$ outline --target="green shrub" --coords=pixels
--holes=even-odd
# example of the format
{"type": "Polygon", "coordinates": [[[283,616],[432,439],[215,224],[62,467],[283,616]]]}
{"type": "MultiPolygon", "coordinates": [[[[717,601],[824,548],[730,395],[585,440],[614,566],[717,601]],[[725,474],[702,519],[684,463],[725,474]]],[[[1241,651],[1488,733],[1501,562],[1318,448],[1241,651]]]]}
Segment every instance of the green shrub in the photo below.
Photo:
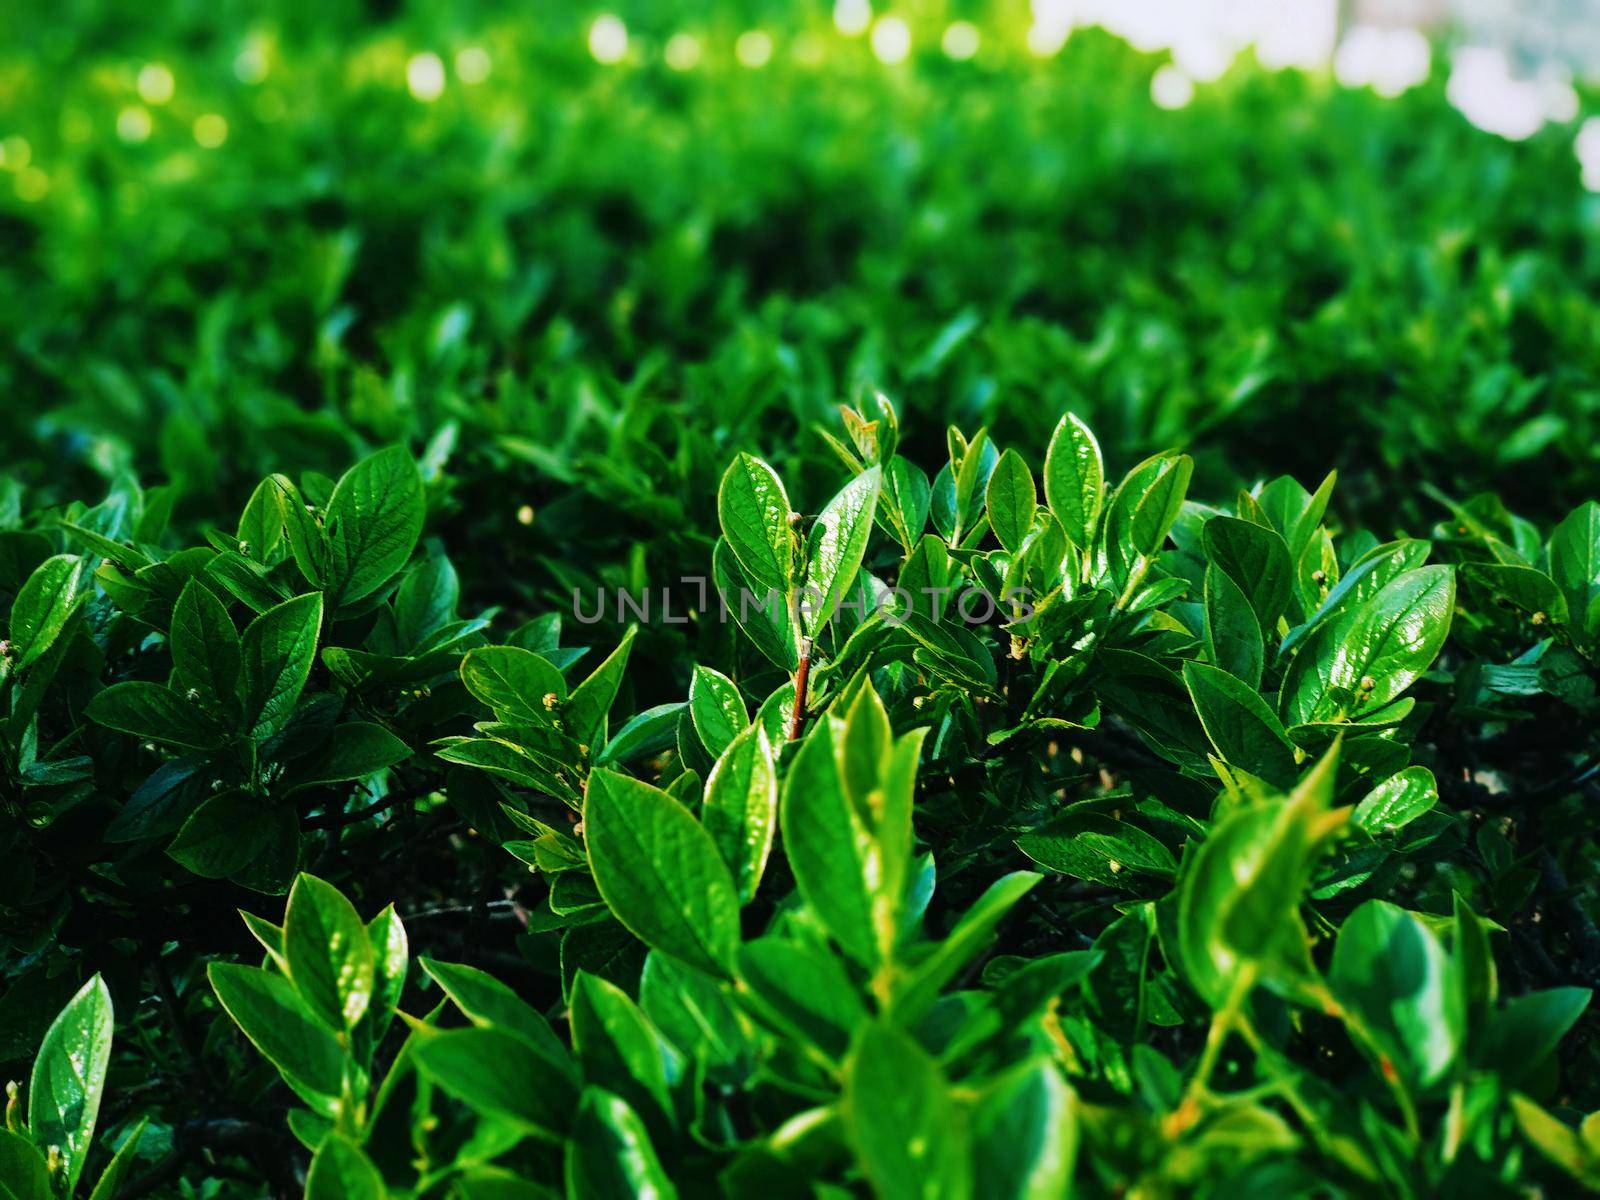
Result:
{"type": "Polygon", "coordinates": [[[463,618],[455,570],[430,529],[450,486],[439,467],[390,448],[331,478],[264,479],[234,526],[191,540],[166,532],[170,493],[124,481],[99,506],[10,511],[0,550],[10,608],[4,666],[9,1017],[53,1013],[85,967],[102,970],[44,1036],[27,1103],[9,1109],[4,1182],[22,1200],[46,1200],[138,1168],[150,1188],[211,1177],[220,1195],[298,1191],[310,1196],[981,1195],[1496,1194],[1600,1180],[1593,1051],[1586,1012],[1600,956],[1588,892],[1600,633],[1600,506],[1590,502],[1543,530],[1486,496],[1450,503],[1425,538],[1379,536],[1339,522],[1332,475],[1313,491],[1280,476],[1232,496],[1191,499],[1188,455],[1109,465],[1088,426],[1068,413],[1043,447],[950,428],[942,461],[907,458],[894,406],[876,393],[823,436],[838,458],[826,477],[798,480],[743,452],[725,464],[697,580],[660,577],[648,554],[519,626],[491,610],[463,618]]]}

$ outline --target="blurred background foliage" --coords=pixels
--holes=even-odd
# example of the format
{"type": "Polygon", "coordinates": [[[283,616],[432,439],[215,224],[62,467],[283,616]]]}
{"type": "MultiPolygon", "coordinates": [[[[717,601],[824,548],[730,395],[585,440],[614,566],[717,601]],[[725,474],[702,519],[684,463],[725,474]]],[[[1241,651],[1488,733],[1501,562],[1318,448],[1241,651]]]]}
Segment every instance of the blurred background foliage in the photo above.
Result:
{"type": "MultiPolygon", "coordinates": [[[[1087,26],[1040,48],[1026,3],[912,4],[896,17],[907,39],[845,35],[827,5],[608,0],[608,10],[412,0],[176,1],[65,0],[12,15],[0,56],[0,399],[9,414],[6,468],[42,502],[95,497],[122,471],[178,486],[180,524],[234,511],[266,470],[337,472],[366,448],[404,440],[455,481],[437,512],[456,554],[526,562],[511,591],[559,582],[570,558],[619,559],[653,525],[705,528],[717,471],[733,447],[764,449],[809,504],[828,494],[837,471],[812,427],[870,385],[901,403],[912,456],[937,457],[946,420],[993,427],[1002,442],[1039,446],[1068,404],[1094,422],[1115,462],[1174,446],[1194,452],[1206,493],[1283,471],[1310,480],[1338,467],[1340,516],[1388,533],[1440,517],[1411,485],[1423,480],[1454,496],[1494,488],[1526,516],[1555,517],[1595,491],[1600,352],[1600,200],[1585,191],[1566,125],[1515,143],[1476,130],[1449,105],[1444,67],[1398,97],[1342,86],[1327,70],[1266,70],[1246,51],[1220,79],[1154,102],[1151,79],[1169,60],[1087,26]]],[[[694,544],[673,565],[703,565],[707,547],[694,544]]]]}

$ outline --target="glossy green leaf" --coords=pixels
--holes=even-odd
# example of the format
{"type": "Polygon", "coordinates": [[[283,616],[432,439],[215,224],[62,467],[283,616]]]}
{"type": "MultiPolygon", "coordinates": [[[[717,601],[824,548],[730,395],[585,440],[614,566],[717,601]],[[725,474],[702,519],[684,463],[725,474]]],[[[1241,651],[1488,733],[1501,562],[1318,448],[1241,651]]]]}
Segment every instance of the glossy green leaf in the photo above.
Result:
{"type": "Polygon", "coordinates": [[[340,480],[327,505],[325,522],[327,587],[342,606],[361,601],[391,581],[405,565],[421,534],[426,508],[421,474],[407,449],[397,446],[375,453],[350,469],[340,480]]]}
{"type": "Polygon", "coordinates": [[[384,1200],[388,1194],[377,1168],[357,1145],[339,1133],[334,1133],[324,1140],[314,1156],[307,1178],[305,1200],[384,1200]]]}
{"type": "Polygon", "coordinates": [[[1337,996],[1371,1029],[1390,1061],[1413,1086],[1424,1087],[1444,1077],[1460,1052],[1465,1038],[1465,1014],[1454,964],[1429,926],[1413,914],[1387,902],[1372,900],[1355,909],[1339,928],[1329,969],[1329,982],[1337,996]]]}
{"type": "Polygon", "coordinates": [[[1432,809],[1438,800],[1438,787],[1432,772],[1424,767],[1412,766],[1386,779],[1365,796],[1354,808],[1353,820],[1356,825],[1370,833],[1392,833],[1432,809]]]}
{"type": "Polygon", "coordinates": [[[696,664],[692,674],[689,695],[690,712],[695,729],[706,749],[714,757],[721,755],[734,738],[750,725],[749,714],[737,685],[725,675],[711,668],[696,664]]]}
{"type": "Polygon", "coordinates": [[[1327,621],[1305,640],[1286,672],[1280,695],[1280,711],[1286,725],[1333,721],[1374,712],[1398,697],[1428,668],[1440,651],[1450,625],[1455,593],[1453,572],[1446,566],[1431,566],[1403,572],[1362,604],[1327,621]]]}
{"type": "Polygon", "coordinates": [[[246,727],[253,738],[262,739],[279,732],[287,725],[310,674],[321,626],[323,599],[319,593],[307,593],[265,611],[247,626],[241,637],[242,668],[241,685],[246,727]]]}
{"type": "Polygon", "coordinates": [[[774,754],[766,733],[760,726],[751,726],[732,740],[713,767],[706,784],[702,822],[732,874],[741,904],[746,903],[754,896],[764,874],[777,826],[777,784],[774,754]]]}
{"type": "Polygon", "coordinates": [[[345,1056],[333,1034],[315,1019],[287,978],[262,969],[231,963],[212,962],[207,969],[210,983],[223,1007],[257,1049],[277,1068],[285,1080],[315,1111],[329,1117],[336,1115],[342,1088],[345,1056]]]}
{"type": "Polygon", "coordinates": [[[591,1086],[582,1095],[565,1152],[566,1195],[572,1200],[674,1200],[679,1194],[659,1160],[643,1121],[619,1096],[591,1086]]]}
{"type": "Polygon", "coordinates": [[[790,523],[791,505],[782,483],[774,470],[760,458],[742,453],[734,457],[722,479],[717,498],[718,515],[725,539],[745,574],[758,589],[786,592],[790,586],[794,554],[794,537],[790,523]]]}
{"type": "Polygon", "coordinates": [[[1212,665],[1229,673],[1251,689],[1259,688],[1266,657],[1261,625],[1249,599],[1229,575],[1213,564],[1206,569],[1203,585],[1203,599],[1205,616],[1204,639],[1207,657],[1212,665]]]}
{"type": "Polygon", "coordinates": [[[143,681],[129,681],[113,685],[96,694],[86,706],[85,714],[98,723],[136,737],[197,750],[211,750],[223,745],[226,731],[194,703],[164,685],[143,681]]]}
{"type": "Polygon", "coordinates": [[[662,791],[640,781],[606,770],[596,770],[590,777],[584,808],[584,831],[590,862],[600,893],[617,918],[645,943],[712,974],[728,974],[739,939],[738,898],[732,877],[709,833],[682,805],[662,791]]]}
{"type": "Polygon", "coordinates": [[[564,707],[564,714],[567,734],[582,746],[594,751],[607,740],[608,716],[622,682],[637,628],[631,625],[616,649],[581,683],[571,693],[564,707]]]}
{"type": "Polygon", "coordinates": [[[41,1042],[29,1081],[27,1110],[31,1137],[40,1149],[59,1148],[66,1191],[70,1193],[81,1175],[92,1140],[104,1089],[111,1051],[114,1027],[111,994],[98,974],[84,985],[55,1018],[41,1042]]]}
{"type": "Polygon", "coordinates": [[[557,712],[557,705],[568,697],[566,682],[560,671],[541,655],[517,646],[495,645],[476,648],[463,657],[460,668],[462,682],[474,697],[492,709],[500,720],[519,723],[542,724],[552,722],[557,712]]]}
{"type": "Polygon", "coordinates": [[[174,672],[174,688],[181,692],[193,691],[196,699],[213,707],[231,706],[235,703],[241,669],[241,649],[239,636],[225,607],[209,588],[192,578],[185,586],[174,608],[169,638],[174,672]]]}
{"type": "Polygon", "coordinates": [[[1078,1139],[1076,1095],[1051,1061],[1036,1060],[1013,1069],[989,1085],[978,1097],[972,1120],[973,1179],[980,1185],[983,1195],[998,1200],[1053,1200],[1070,1194],[1078,1139]]]}
{"type": "Polygon", "coordinates": [[[1037,492],[1031,472],[1016,450],[1007,449],[1000,457],[988,480],[986,490],[986,508],[991,528],[1002,546],[1013,553],[1018,550],[1032,526],[1037,502],[1037,492]]]}
{"type": "Polygon", "coordinates": [[[574,1087],[569,1076],[520,1037],[497,1028],[473,1027],[428,1034],[415,1045],[414,1056],[420,1072],[475,1111],[531,1134],[557,1139],[571,1124],[574,1087]]]}
{"type": "Polygon", "coordinates": [[[1088,427],[1072,413],[1066,413],[1056,426],[1049,444],[1044,471],[1044,490],[1048,506],[1060,522],[1070,543],[1080,549],[1088,548],[1093,537],[1104,497],[1104,469],[1099,445],[1088,427]]]}
{"type": "Polygon", "coordinates": [[[303,874],[296,879],[287,905],[284,927],[285,956],[292,982],[309,1009],[334,1031],[349,1031],[356,1026],[372,1001],[376,966],[375,954],[365,926],[352,904],[338,889],[313,875],[303,874]]]}
{"type": "Polygon", "coordinates": [[[808,537],[805,578],[802,588],[801,615],[805,632],[814,637],[827,624],[859,570],[870,536],[881,479],[880,468],[873,467],[846,484],[817,517],[808,537]]]}
{"type": "Polygon", "coordinates": [[[1298,775],[1293,748],[1269,705],[1253,688],[1223,669],[1190,661],[1183,666],[1184,681],[1206,733],[1219,755],[1227,762],[1241,768],[1279,788],[1291,787],[1298,775]]]}
{"type": "Polygon", "coordinates": [[[11,607],[7,633],[16,669],[21,670],[33,664],[51,647],[64,629],[68,621],[87,596],[91,578],[87,563],[76,555],[57,555],[46,560],[33,571],[17,593],[11,607]]]}

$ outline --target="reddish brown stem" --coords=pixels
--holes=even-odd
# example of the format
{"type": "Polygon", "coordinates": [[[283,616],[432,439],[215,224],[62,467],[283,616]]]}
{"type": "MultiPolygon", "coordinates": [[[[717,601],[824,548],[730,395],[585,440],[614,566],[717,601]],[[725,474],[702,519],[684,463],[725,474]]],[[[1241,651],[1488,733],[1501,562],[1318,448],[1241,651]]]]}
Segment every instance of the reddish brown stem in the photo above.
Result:
{"type": "Polygon", "coordinates": [[[788,732],[788,740],[793,741],[799,738],[804,724],[811,657],[813,643],[811,638],[802,638],[800,645],[800,655],[794,679],[794,704],[788,732]]]}

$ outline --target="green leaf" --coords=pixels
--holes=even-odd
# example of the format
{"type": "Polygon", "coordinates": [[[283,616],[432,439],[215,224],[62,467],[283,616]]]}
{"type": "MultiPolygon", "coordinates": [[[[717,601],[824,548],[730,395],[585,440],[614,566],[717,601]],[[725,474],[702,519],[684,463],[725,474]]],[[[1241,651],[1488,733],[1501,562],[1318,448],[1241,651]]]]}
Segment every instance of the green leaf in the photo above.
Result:
{"type": "Polygon", "coordinates": [[[598,1087],[584,1089],[565,1152],[565,1181],[568,1200],[676,1200],[678,1192],[659,1161],[642,1120],[624,1100],[598,1087]]]}
{"type": "Polygon", "coordinates": [[[1279,788],[1291,787],[1298,775],[1293,748],[1267,702],[1251,687],[1223,669],[1196,662],[1184,663],[1183,678],[1209,740],[1222,758],[1279,788]]]}
{"type": "Polygon", "coordinates": [[[1032,526],[1037,503],[1037,493],[1033,478],[1025,462],[1015,450],[1007,449],[1000,457],[988,480],[985,499],[990,526],[1003,548],[1013,553],[1018,550],[1032,526]]]}
{"type": "Polygon", "coordinates": [[[801,745],[784,783],[780,819],[784,849],[801,895],[845,951],[863,965],[876,966],[880,957],[876,924],[873,879],[877,877],[879,856],[874,837],[850,801],[836,755],[831,722],[819,722],[801,745]]]}
{"type": "Polygon", "coordinates": [[[287,978],[263,969],[214,961],[208,968],[208,978],[224,1009],[261,1053],[273,1063],[290,1087],[318,1113],[331,1118],[337,1115],[342,1087],[345,1057],[333,1034],[314,1019],[287,978]]]}
{"type": "Polygon", "coordinates": [[[102,1097],[111,1050],[114,1028],[111,995],[98,973],[81,988],[56,1017],[43,1038],[30,1077],[27,1112],[31,1137],[41,1150],[58,1147],[68,1194],[75,1187],[90,1147],[102,1097]]]}
{"type": "Polygon", "coordinates": [[[1372,834],[1394,832],[1432,809],[1438,800],[1437,783],[1431,771],[1422,766],[1412,766],[1384,780],[1356,805],[1353,815],[1354,824],[1372,834]]]}
{"type": "Polygon", "coordinates": [[[415,1045],[414,1058],[423,1074],[474,1110],[530,1134],[558,1139],[572,1120],[573,1085],[568,1075],[554,1066],[522,1038],[496,1028],[474,1027],[429,1034],[415,1045]]]}
{"type": "Polygon", "coordinates": [[[1104,471],[1100,448],[1090,429],[1072,413],[1067,413],[1057,425],[1050,441],[1044,469],[1044,487],[1047,505],[1061,523],[1069,541],[1081,550],[1091,545],[1104,497],[1104,471]]]}
{"type": "Polygon", "coordinates": [[[881,479],[881,468],[873,467],[854,478],[833,498],[816,519],[808,538],[806,569],[801,602],[802,625],[807,635],[815,637],[825,627],[859,570],[870,536],[881,479]]]}
{"type": "Polygon", "coordinates": [[[91,576],[86,561],[75,555],[58,555],[47,559],[32,572],[17,593],[11,607],[8,628],[8,635],[16,670],[24,669],[39,659],[55,642],[78,607],[87,595],[91,576]]]}
{"type": "Polygon", "coordinates": [[[1077,1098],[1057,1068],[1045,1058],[1018,1066],[987,1085],[978,1096],[972,1119],[973,1179],[981,1182],[982,1195],[993,1200],[1053,1200],[1070,1195],[1077,1144],[1077,1098]]]}
{"type": "Polygon", "coordinates": [[[920,539],[928,521],[931,499],[931,487],[926,473],[903,457],[896,456],[886,465],[880,499],[879,519],[887,524],[888,531],[909,551],[920,539]]]}
{"type": "Polygon", "coordinates": [[[1247,597],[1265,634],[1275,635],[1278,621],[1288,607],[1294,589],[1294,569],[1288,545],[1279,533],[1250,521],[1219,515],[1206,522],[1202,530],[1204,549],[1209,562],[1232,581],[1247,597]]]}
{"type": "Polygon", "coordinates": [[[1130,528],[1132,545],[1136,552],[1147,557],[1158,554],[1181,510],[1193,468],[1193,461],[1185,454],[1162,462],[1158,471],[1139,497],[1133,509],[1130,528]]]}
{"type": "Polygon", "coordinates": [[[379,724],[356,721],[336,726],[330,733],[327,746],[313,762],[295,770],[293,780],[296,788],[329,783],[365,779],[411,756],[412,752],[406,742],[379,724]]]}
{"type": "Polygon", "coordinates": [[[423,957],[420,964],[465,1015],[478,1027],[497,1029],[521,1038],[541,1056],[567,1074],[572,1074],[570,1056],[544,1016],[520,998],[507,986],[487,973],[471,966],[445,963],[423,957]]]}
{"type": "Polygon", "coordinates": [[[603,751],[596,758],[596,764],[624,763],[649,757],[673,746],[679,719],[688,705],[684,702],[674,702],[656,706],[633,716],[608,740],[603,751]]]}
{"type": "Polygon", "coordinates": [[[1033,872],[1019,870],[994,881],[962,916],[950,933],[910,969],[896,988],[891,1011],[895,1021],[904,1026],[912,1026],[932,1007],[940,992],[972,958],[989,944],[999,923],[1011,910],[1044,877],[1033,872]]]}
{"type": "Polygon", "coordinates": [[[260,740],[276,734],[287,725],[306,682],[313,664],[323,611],[323,599],[320,593],[307,593],[265,611],[247,626],[241,638],[242,664],[242,690],[246,727],[253,738],[260,740]]]}
{"type": "Polygon", "coordinates": [[[868,1024],[861,1032],[848,1063],[842,1102],[844,1118],[861,1169],[881,1200],[924,1200],[934,1196],[967,1194],[962,1180],[968,1166],[962,1126],[937,1063],[908,1034],[881,1024],[868,1024]]]}
{"type": "Polygon", "coordinates": [[[341,1134],[334,1132],[324,1140],[314,1156],[306,1183],[305,1200],[385,1200],[387,1194],[382,1177],[372,1162],[360,1148],[341,1134]]]}
{"type": "Polygon", "coordinates": [[[1070,812],[1046,824],[1043,828],[1018,838],[1016,844],[1029,858],[1054,872],[1118,888],[1135,887],[1139,878],[1172,879],[1177,865],[1167,846],[1138,826],[1093,812],[1070,812]]]}
{"type": "Polygon", "coordinates": [[[142,1139],[148,1123],[148,1118],[140,1118],[124,1138],[122,1143],[98,1178],[88,1200],[117,1200],[135,1165],[142,1139]]]}
{"type": "Polygon", "coordinates": [[[1205,649],[1211,664],[1231,674],[1253,690],[1260,687],[1265,660],[1265,649],[1261,625],[1248,598],[1231,577],[1213,564],[1206,569],[1203,588],[1205,649]]]}
{"type": "Polygon", "coordinates": [[[1590,989],[1579,987],[1556,987],[1527,993],[1514,997],[1502,1008],[1491,1015],[1480,1057],[1481,1064],[1498,1073],[1513,1086],[1529,1082],[1556,1051],[1560,1043],[1589,1006],[1592,996],[1590,989]]]}
{"type": "Polygon", "coordinates": [[[493,645],[475,648],[463,657],[460,668],[461,679],[471,694],[494,711],[498,719],[509,722],[532,724],[551,724],[556,714],[555,705],[567,698],[566,682],[559,669],[538,653],[512,645],[493,645]]]}
{"type": "Polygon", "coordinates": [[[731,875],[708,831],[679,803],[660,789],[602,768],[591,773],[584,806],[584,832],[590,862],[600,894],[623,925],[650,946],[711,974],[728,976],[739,940],[738,895],[731,875]]]}
{"type": "Polygon", "coordinates": [[[241,665],[240,639],[226,608],[211,590],[196,579],[191,579],[185,585],[174,608],[169,637],[176,689],[196,693],[198,699],[214,708],[230,709],[236,704],[241,665]]]}
{"type": "Polygon", "coordinates": [[[1414,915],[1390,903],[1374,900],[1360,906],[1346,918],[1336,938],[1329,973],[1330,985],[1343,1004],[1354,1011],[1371,1031],[1392,1063],[1414,1087],[1425,1087],[1444,1077],[1460,1052],[1465,1039],[1465,1011],[1455,966],[1428,925],[1414,915]]]}
{"type": "Polygon", "coordinates": [[[426,508],[423,483],[415,461],[403,446],[377,452],[351,468],[340,480],[327,504],[325,524],[326,559],[326,585],[339,605],[355,604],[383,588],[405,566],[421,534],[426,508]]]}
{"type": "Polygon", "coordinates": [[[637,1005],[617,985],[584,971],[577,972],[569,1000],[569,1019],[574,1048],[585,1084],[612,1090],[648,1121],[665,1122],[672,1110],[663,1040],[637,1005]]]}
{"type": "Polygon", "coordinates": [[[607,739],[607,720],[624,675],[637,627],[631,625],[616,648],[571,694],[564,707],[564,715],[567,734],[581,745],[596,753],[607,739]]]}
{"type": "Polygon", "coordinates": [[[110,686],[91,698],[85,709],[86,715],[98,723],[142,739],[148,739],[197,750],[210,750],[221,746],[225,739],[225,731],[196,705],[164,685],[143,681],[129,681],[110,686]]]}
{"type": "Polygon", "coordinates": [[[44,1154],[33,1143],[19,1133],[0,1127],[0,1197],[9,1200],[58,1200],[44,1154]]]}
{"type": "Polygon", "coordinates": [[[835,1062],[844,1059],[856,1030],[867,1020],[867,1010],[840,962],[824,948],[768,935],[743,945],[737,959],[741,1001],[766,1023],[804,1044],[812,1044],[835,1062]]]}
{"type": "Polygon", "coordinates": [[[724,537],[746,576],[761,590],[774,589],[782,593],[789,589],[793,570],[794,538],[790,523],[791,505],[779,476],[765,461],[741,452],[730,464],[721,481],[717,497],[718,514],[724,537]]]}
{"type": "Polygon", "coordinates": [[[692,675],[689,696],[690,713],[695,729],[707,751],[714,757],[720,755],[739,733],[750,725],[748,712],[738,687],[730,678],[711,668],[697,664],[692,675]]]}
{"type": "Polygon", "coordinates": [[[742,572],[726,540],[720,538],[713,551],[713,575],[721,605],[761,653],[770,661],[787,672],[794,672],[798,662],[796,636],[789,610],[789,595],[786,589],[764,589],[752,585],[742,572]]]}
{"type": "Polygon", "coordinates": [[[259,855],[283,815],[272,801],[238,789],[231,789],[210,796],[188,817],[167,849],[171,857],[197,875],[214,879],[228,878],[242,870],[259,855]]]}
{"type": "Polygon", "coordinates": [[[772,846],[777,820],[777,789],[775,761],[770,741],[762,727],[752,726],[734,738],[713,767],[707,781],[702,822],[733,875],[740,902],[745,904],[753,897],[761,881],[772,846]]]}
{"type": "Polygon", "coordinates": [[[1280,711],[1287,726],[1356,718],[1379,710],[1405,691],[1438,655],[1449,629],[1454,603],[1454,575],[1448,566],[1429,566],[1403,572],[1363,603],[1328,620],[1305,639],[1285,675],[1280,694],[1280,711]]]}
{"type": "Polygon", "coordinates": [[[1566,598],[1569,611],[1575,621],[1582,621],[1600,590],[1600,505],[1591,500],[1579,506],[1556,526],[1551,535],[1548,546],[1549,573],[1566,598]]]}
{"type": "Polygon", "coordinates": [[[1315,857],[1325,841],[1342,824],[1342,814],[1328,811],[1339,759],[1337,743],[1284,800],[1267,800],[1233,812],[1218,823],[1193,854],[1185,857],[1177,891],[1177,942],[1184,971],[1195,991],[1215,1009],[1223,1006],[1245,967],[1265,980],[1293,988],[1310,971],[1308,939],[1298,911],[1315,857]]]}
{"type": "Polygon", "coordinates": [[[292,982],[309,1009],[333,1031],[351,1031],[361,1019],[372,999],[375,979],[375,955],[366,928],[352,904],[337,888],[314,876],[301,873],[291,890],[284,922],[285,957],[292,982]]]}

